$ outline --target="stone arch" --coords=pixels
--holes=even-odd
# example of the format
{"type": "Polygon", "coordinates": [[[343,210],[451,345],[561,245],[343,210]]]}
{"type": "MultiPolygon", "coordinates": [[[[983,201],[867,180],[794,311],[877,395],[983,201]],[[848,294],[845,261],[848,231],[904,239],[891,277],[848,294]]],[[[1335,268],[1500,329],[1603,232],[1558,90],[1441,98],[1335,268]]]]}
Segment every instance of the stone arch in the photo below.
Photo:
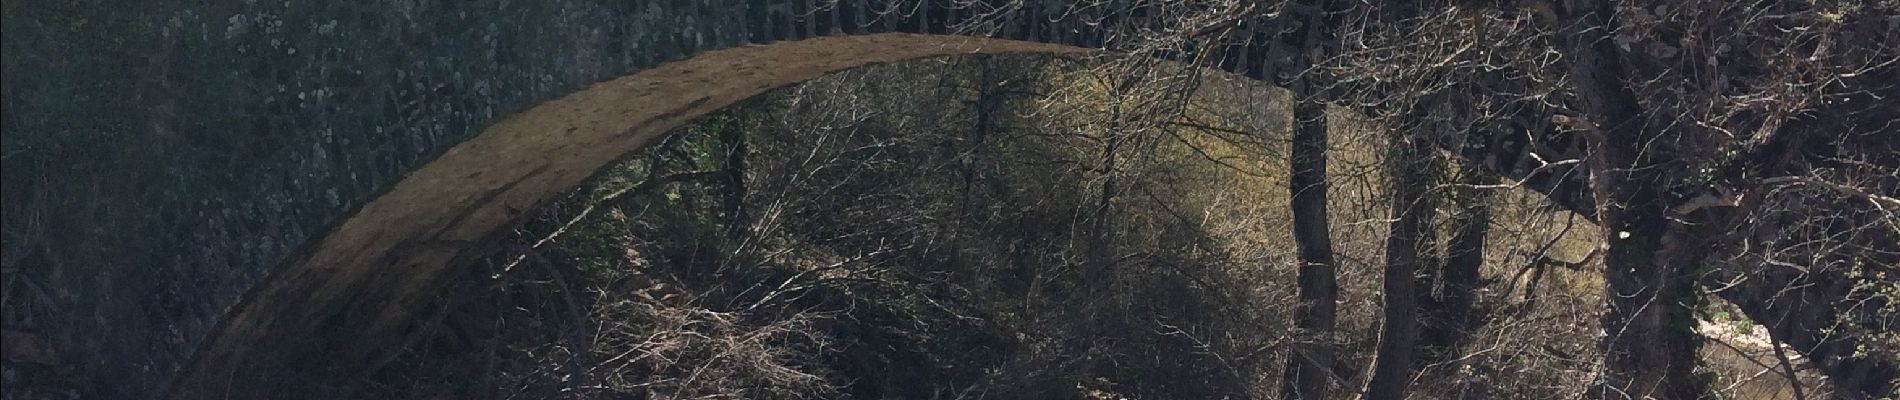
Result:
{"type": "Polygon", "coordinates": [[[1076,53],[1089,51],[1075,46],[976,37],[897,33],[815,38],[718,50],[599,83],[504,118],[410,173],[276,270],[227,315],[174,386],[171,398],[212,398],[231,393],[252,394],[252,385],[278,379],[281,372],[317,365],[302,361],[312,357],[341,358],[342,365],[325,360],[322,366],[347,366],[381,347],[433,293],[429,290],[472,247],[524,218],[529,212],[573,190],[594,172],[659,137],[700,117],[770,90],[854,67],[929,57],[967,54],[1076,53]],[[348,339],[304,342],[307,338],[348,339]]]}
{"type": "MultiPolygon", "coordinates": [[[[284,352],[292,338],[387,331],[399,314],[384,313],[415,301],[427,279],[407,279],[452,263],[462,247],[592,173],[597,166],[694,117],[766,90],[857,65],[959,53],[1075,52],[1104,47],[1117,30],[1158,17],[1129,0],[1078,10],[1061,0],[1013,1],[984,17],[967,0],[832,0],[470,1],[393,0],[382,2],[142,2],[132,8],[70,3],[7,6],[0,23],[6,48],[0,126],[9,142],[70,146],[54,153],[6,151],[7,255],[30,254],[15,275],[72,292],[46,297],[48,313],[8,303],[7,315],[50,314],[30,328],[87,398],[213,398],[231,392],[268,392],[272,369],[346,349],[346,343],[306,347],[323,353],[284,352]],[[14,231],[30,231],[20,209],[51,226],[29,253],[17,251],[14,231]],[[69,137],[111,139],[75,145],[69,137]],[[974,20],[982,32],[956,31],[974,20]]],[[[1208,43],[1193,59],[1256,79],[1278,79],[1293,45],[1284,43],[1310,10],[1257,11],[1189,29],[1208,43]]]]}

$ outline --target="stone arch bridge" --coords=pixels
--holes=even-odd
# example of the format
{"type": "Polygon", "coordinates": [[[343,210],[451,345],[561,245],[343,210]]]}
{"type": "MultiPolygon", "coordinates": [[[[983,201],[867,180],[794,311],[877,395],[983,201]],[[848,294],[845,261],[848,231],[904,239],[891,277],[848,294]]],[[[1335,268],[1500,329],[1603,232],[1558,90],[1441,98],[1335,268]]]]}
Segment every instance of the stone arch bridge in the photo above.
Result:
{"type": "MultiPolygon", "coordinates": [[[[426,303],[444,274],[470,247],[575,186],[602,165],[699,116],[769,90],[856,66],[925,57],[973,53],[1084,52],[1104,48],[1132,29],[1166,23],[1157,12],[1116,0],[1089,8],[1058,2],[931,0],[499,0],[257,1],[81,1],[4,3],[4,182],[7,358],[45,371],[87,398],[269,398],[290,370],[349,368],[349,360],[405,328],[407,313],[426,303]]],[[[1260,10],[1194,26],[1206,39],[1168,54],[1282,85],[1298,72],[1312,13],[1293,8],[1270,13],[1260,10]]],[[[1575,210],[1588,208],[1575,182],[1493,161],[1495,172],[1530,184],[1575,210]]],[[[1520,148],[1495,145],[1490,160],[1518,160],[1520,148]]],[[[1545,128],[1522,125],[1493,139],[1507,141],[1545,128]]]]}

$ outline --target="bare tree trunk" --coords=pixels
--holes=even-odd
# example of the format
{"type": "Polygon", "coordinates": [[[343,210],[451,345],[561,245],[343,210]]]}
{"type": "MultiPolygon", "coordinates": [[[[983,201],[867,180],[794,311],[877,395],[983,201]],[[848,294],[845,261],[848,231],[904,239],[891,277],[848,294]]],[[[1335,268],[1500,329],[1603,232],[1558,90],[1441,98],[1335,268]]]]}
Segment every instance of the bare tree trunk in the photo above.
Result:
{"type": "Polygon", "coordinates": [[[963,253],[963,234],[966,222],[972,218],[969,211],[972,200],[972,193],[982,152],[993,125],[993,113],[1001,111],[1000,101],[1002,97],[999,87],[1004,81],[993,75],[997,63],[988,55],[971,55],[970,60],[976,67],[976,76],[973,82],[978,99],[972,104],[974,124],[965,144],[953,138],[948,141],[949,156],[954,159],[955,167],[959,177],[958,195],[950,239],[950,258],[953,265],[962,265],[963,253]]]}
{"type": "Polygon", "coordinates": [[[1451,198],[1458,208],[1451,220],[1452,236],[1447,244],[1446,257],[1441,270],[1433,275],[1436,280],[1424,304],[1425,324],[1422,329],[1421,340],[1429,363],[1455,359],[1469,334],[1483,318],[1474,307],[1476,297],[1473,293],[1479,284],[1490,217],[1487,192],[1470,186],[1489,184],[1493,182],[1477,163],[1466,162],[1461,164],[1458,181],[1462,186],[1451,191],[1451,198]]]}
{"type": "Polygon", "coordinates": [[[1116,272],[1112,237],[1113,200],[1119,194],[1117,164],[1120,147],[1127,138],[1125,127],[1127,115],[1124,100],[1135,82],[1133,77],[1122,77],[1111,92],[1109,124],[1101,158],[1097,167],[1102,175],[1102,185],[1088,225],[1085,247],[1085,262],[1095,275],[1091,280],[1095,290],[1106,290],[1115,279],[1116,272]]]}
{"type": "Polygon", "coordinates": [[[1422,259],[1420,249],[1424,235],[1426,214],[1434,212],[1426,198],[1432,178],[1431,158],[1434,150],[1428,138],[1421,131],[1411,134],[1395,134],[1386,159],[1386,171],[1391,189],[1391,222],[1385,248],[1385,267],[1382,280],[1382,321],[1378,347],[1370,378],[1362,392],[1365,399],[1402,399],[1412,379],[1412,362],[1419,337],[1417,275],[1422,259]]]}
{"type": "Polygon", "coordinates": [[[1292,136],[1289,183],[1294,235],[1300,264],[1298,272],[1299,302],[1294,309],[1295,340],[1290,349],[1282,383],[1281,397],[1287,399],[1325,399],[1334,358],[1332,335],[1336,322],[1337,289],[1336,276],[1337,265],[1330,236],[1327,193],[1329,186],[1326,176],[1327,125],[1325,104],[1298,90],[1294,115],[1296,126],[1292,136]]]}
{"type": "MultiPolygon", "coordinates": [[[[1457,210],[1451,221],[1453,235],[1449,240],[1444,266],[1442,294],[1435,303],[1439,314],[1425,336],[1429,346],[1439,349],[1432,357],[1432,362],[1445,362],[1455,360],[1453,368],[1483,371],[1488,370],[1462,358],[1472,333],[1488,321],[1487,311],[1476,308],[1477,291],[1479,287],[1491,217],[1488,191],[1473,186],[1491,184],[1496,181],[1478,162],[1461,162],[1458,181],[1461,185],[1452,191],[1457,210]]],[[[1457,384],[1460,399],[1483,399],[1489,397],[1489,377],[1484,373],[1460,374],[1457,384]]]]}
{"type": "Polygon", "coordinates": [[[1682,249],[1683,226],[1669,220],[1669,208],[1660,190],[1671,183],[1663,168],[1652,164],[1663,157],[1644,147],[1655,143],[1634,92],[1624,85],[1620,55],[1611,37],[1616,31],[1611,19],[1615,6],[1604,0],[1564,1],[1555,12],[1555,22],[1570,58],[1570,77],[1582,118],[1561,116],[1556,121],[1585,136],[1593,144],[1589,162],[1607,249],[1605,274],[1607,310],[1601,322],[1606,334],[1601,344],[1606,368],[1594,391],[1597,398],[1672,399],[1697,399],[1705,396],[1707,387],[1694,373],[1699,342],[1692,312],[1696,299],[1693,280],[1681,272],[1700,262],[1694,249],[1682,249]]]}
{"type": "Polygon", "coordinates": [[[1288,19],[1302,21],[1297,32],[1286,30],[1277,46],[1289,46],[1296,55],[1289,71],[1298,71],[1298,76],[1276,77],[1281,85],[1290,89],[1294,98],[1293,117],[1295,124],[1289,157],[1289,184],[1293,231],[1298,255],[1299,302],[1295,305],[1292,337],[1282,378],[1280,398],[1290,400],[1327,399],[1331,381],[1344,379],[1333,372],[1338,368],[1333,340],[1337,319],[1338,292],[1336,259],[1331,238],[1328,204],[1329,182],[1327,176],[1328,126],[1324,74],[1309,67],[1321,58],[1337,39],[1333,31],[1344,14],[1345,2],[1336,0],[1313,0],[1291,12],[1306,14],[1288,19]]]}
{"type": "Polygon", "coordinates": [[[740,117],[719,132],[721,145],[725,152],[724,164],[720,179],[724,188],[721,199],[721,213],[724,214],[728,238],[737,238],[743,235],[751,223],[744,202],[748,189],[745,181],[747,150],[745,134],[750,127],[745,123],[746,118],[740,117]]]}
{"type": "MultiPolygon", "coordinates": [[[[1700,399],[1707,390],[1702,380],[1694,375],[1699,337],[1693,329],[1696,323],[1692,312],[1697,301],[1693,280],[1683,273],[1701,260],[1694,256],[1695,250],[1682,248],[1684,228],[1666,218],[1667,208],[1654,190],[1659,184],[1648,176],[1600,169],[1595,172],[1625,183],[1607,186],[1608,197],[1603,211],[1608,245],[1605,276],[1608,311],[1602,319],[1606,337],[1602,345],[1607,368],[1598,396],[1606,398],[1700,399]]],[[[1621,153],[1611,145],[1597,151],[1605,153],[1621,153]]]]}

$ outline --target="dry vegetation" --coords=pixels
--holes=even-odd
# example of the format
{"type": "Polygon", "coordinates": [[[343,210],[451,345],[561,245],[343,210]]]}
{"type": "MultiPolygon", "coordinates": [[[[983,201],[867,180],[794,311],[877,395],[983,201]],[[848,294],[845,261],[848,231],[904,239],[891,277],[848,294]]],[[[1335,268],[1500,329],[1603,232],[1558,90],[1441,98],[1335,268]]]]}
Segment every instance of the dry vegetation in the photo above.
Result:
{"type": "MultiPolygon", "coordinates": [[[[931,59],[853,71],[791,88],[707,119],[609,171],[517,232],[481,273],[462,279],[461,301],[356,394],[377,397],[500,398],[1275,398],[1294,288],[1285,163],[1287,94],[1222,75],[1195,76],[1172,64],[1016,57],[931,59]],[[742,142],[742,182],[730,179],[733,145],[742,142]],[[1100,168],[1109,142],[1119,145],[1113,170],[1100,168]]],[[[1594,225],[1525,191],[1493,187],[1482,198],[1494,205],[1478,306],[1486,320],[1460,347],[1417,367],[1414,398],[1453,398],[1479,389],[1497,398],[1571,398],[1583,395],[1600,366],[1595,323],[1602,307],[1594,225]]],[[[1334,109],[1331,213],[1341,266],[1340,378],[1347,388],[1362,382],[1378,340],[1379,275],[1388,215],[1380,124],[1334,109]]],[[[1710,368],[1727,383],[1773,392],[1776,377],[1713,351],[1710,368]]],[[[1440,261],[1451,225],[1437,217],[1430,233],[1440,261]]],[[[1445,194],[1458,186],[1445,182],[1431,191],[1445,194]]]]}
{"type": "MultiPolygon", "coordinates": [[[[1319,398],[1890,399],[1900,382],[1900,118],[1900,3],[1892,0],[1731,1],[1709,0],[1464,0],[1431,2],[1172,0],[770,2],[768,36],[837,23],[844,7],[893,29],[976,34],[1078,43],[1115,52],[939,58],[859,68],[773,92],[703,118],[599,172],[588,183],[471,256],[404,344],[317,396],[336,398],[830,399],[1296,399],[1320,370],[1319,398]],[[1256,81],[1213,71],[1248,62],[1272,63],[1256,81]],[[1475,283],[1464,285],[1456,275],[1470,254],[1477,254],[1475,283]],[[1313,170],[1328,189],[1301,193],[1313,170]],[[1295,224],[1318,213],[1327,223],[1295,224]]],[[[8,309],[48,295],[14,273],[6,280],[8,309]]],[[[34,338],[7,331],[8,361],[44,359],[34,338]]],[[[44,228],[37,214],[21,224],[31,237],[44,228]]],[[[680,79],[665,88],[688,90],[699,80],[680,79]]]]}

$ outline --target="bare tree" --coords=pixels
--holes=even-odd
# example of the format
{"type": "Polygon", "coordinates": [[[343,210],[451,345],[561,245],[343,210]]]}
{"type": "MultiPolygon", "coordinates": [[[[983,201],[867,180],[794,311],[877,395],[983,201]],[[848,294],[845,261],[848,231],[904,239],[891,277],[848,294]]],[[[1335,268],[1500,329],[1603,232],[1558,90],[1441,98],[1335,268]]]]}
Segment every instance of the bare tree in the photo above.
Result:
{"type": "MultiPolygon", "coordinates": [[[[1362,394],[1367,399],[1402,399],[1411,381],[1419,335],[1418,275],[1425,258],[1423,248],[1429,245],[1428,234],[1431,216],[1435,211],[1430,193],[1439,167],[1432,139],[1436,134],[1429,132],[1440,127],[1422,115],[1415,115],[1405,118],[1409,123],[1394,127],[1387,146],[1385,165],[1390,205],[1389,231],[1385,239],[1385,266],[1382,275],[1382,310],[1377,355],[1362,394]]],[[[1422,100],[1413,114],[1425,114],[1435,103],[1422,100]]]]}
{"type": "MultiPolygon", "coordinates": [[[[747,193],[746,178],[746,163],[748,150],[745,137],[746,133],[742,128],[733,127],[720,130],[718,136],[724,157],[720,180],[724,186],[721,196],[721,213],[725,219],[725,227],[728,238],[736,240],[745,233],[751,221],[745,203],[747,193]]],[[[728,123],[743,124],[737,121],[728,123]]]]}
{"type": "MultiPolygon", "coordinates": [[[[1287,34],[1298,49],[1291,70],[1301,71],[1299,76],[1282,84],[1291,89],[1294,99],[1293,114],[1294,126],[1288,158],[1293,234],[1298,253],[1298,301],[1294,309],[1293,325],[1295,341],[1288,348],[1287,364],[1283,372],[1281,397],[1288,399],[1326,399],[1331,382],[1341,379],[1333,374],[1336,361],[1333,339],[1339,298],[1337,271],[1339,265],[1334,253],[1328,207],[1327,151],[1328,145],[1327,102],[1321,90],[1324,86],[1317,71],[1310,68],[1321,54],[1322,43],[1334,40],[1328,23],[1333,16],[1302,3],[1306,14],[1299,28],[1287,34]]],[[[1328,12],[1338,7],[1337,1],[1321,1],[1320,6],[1328,12]]]]}
{"type": "Polygon", "coordinates": [[[1481,284],[1481,277],[1493,199],[1485,190],[1476,188],[1493,183],[1490,175],[1474,162],[1460,162],[1455,185],[1437,190],[1448,198],[1453,208],[1449,226],[1452,233],[1446,244],[1445,253],[1437,271],[1425,273],[1427,293],[1421,293],[1422,309],[1421,348],[1431,362],[1443,362],[1456,359],[1467,337],[1485,318],[1476,307],[1477,291],[1481,284]]]}
{"type": "Polygon", "coordinates": [[[1299,98],[1294,115],[1296,122],[1289,159],[1291,175],[1288,183],[1292,199],[1294,236],[1299,256],[1299,301],[1295,307],[1294,328],[1299,340],[1290,348],[1282,393],[1286,399],[1323,399],[1332,380],[1331,371],[1334,360],[1331,338],[1337,318],[1338,285],[1336,281],[1337,262],[1334,257],[1327,206],[1328,183],[1325,175],[1327,142],[1325,104],[1299,98]]]}

